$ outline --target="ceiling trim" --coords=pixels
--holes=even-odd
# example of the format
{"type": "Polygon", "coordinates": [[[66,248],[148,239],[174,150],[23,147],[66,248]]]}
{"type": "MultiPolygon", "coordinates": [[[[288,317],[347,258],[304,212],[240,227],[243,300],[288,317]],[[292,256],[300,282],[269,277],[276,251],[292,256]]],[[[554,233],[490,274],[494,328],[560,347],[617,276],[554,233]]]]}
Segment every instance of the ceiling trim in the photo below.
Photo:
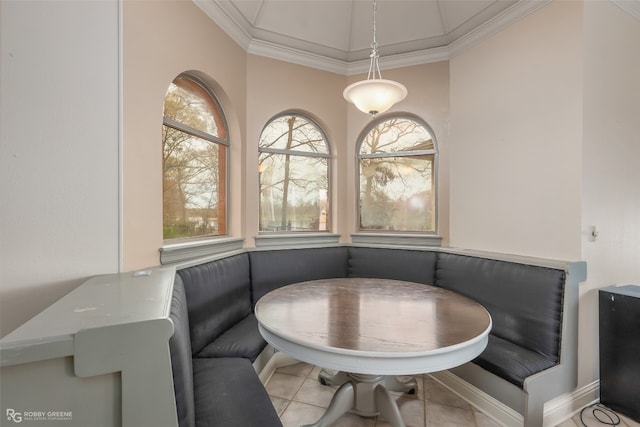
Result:
{"type": "MultiPolygon", "coordinates": [[[[254,40],[250,43],[247,53],[263,56],[313,68],[349,76],[368,72],[370,64],[370,59],[349,62],[343,61],[272,43],[258,40],[254,40]]],[[[429,49],[380,57],[380,68],[384,70],[449,60],[450,56],[449,48],[445,46],[429,49]]]]}
{"type": "MultiPolygon", "coordinates": [[[[231,16],[213,0],[191,0],[202,10],[226,33],[248,53],[266,57],[344,75],[353,75],[367,72],[369,67],[369,59],[349,62],[335,59],[301,50],[254,38],[244,29],[237,25],[231,16]]],[[[381,69],[392,69],[447,60],[489,37],[503,30],[509,26],[548,4],[553,0],[521,0],[503,11],[493,18],[446,46],[395,55],[381,56],[381,69]]],[[[628,5],[629,8],[640,14],[640,10],[635,10],[637,5],[628,5]]],[[[627,5],[629,2],[618,0],[615,3],[627,5]]]]}
{"type": "Polygon", "coordinates": [[[637,19],[640,20],[640,1],[618,0],[612,0],[612,2],[625,11],[630,14],[637,19]]]}
{"type": "Polygon", "coordinates": [[[251,40],[247,49],[245,49],[248,53],[271,58],[309,67],[340,74],[346,74],[348,65],[347,62],[312,53],[298,49],[287,47],[278,44],[255,39],[257,40],[251,40]]]}
{"type": "Polygon", "coordinates": [[[216,2],[208,0],[193,0],[193,2],[226,33],[238,44],[246,51],[247,51],[252,40],[250,33],[249,33],[235,23],[233,19],[229,16],[225,10],[219,6],[216,2]]]}
{"type": "MultiPolygon", "coordinates": [[[[380,67],[383,71],[387,69],[400,68],[404,67],[448,60],[450,56],[449,46],[433,48],[393,55],[381,55],[379,59],[380,67]]],[[[364,60],[351,62],[347,64],[346,75],[351,75],[363,73],[367,73],[370,65],[370,60],[364,60]]]]}
{"type": "Polygon", "coordinates": [[[537,0],[533,1],[520,1],[511,7],[506,9],[502,12],[465,35],[461,37],[449,44],[451,57],[454,57],[467,49],[488,38],[502,31],[511,25],[550,3],[553,0],[537,0]]]}

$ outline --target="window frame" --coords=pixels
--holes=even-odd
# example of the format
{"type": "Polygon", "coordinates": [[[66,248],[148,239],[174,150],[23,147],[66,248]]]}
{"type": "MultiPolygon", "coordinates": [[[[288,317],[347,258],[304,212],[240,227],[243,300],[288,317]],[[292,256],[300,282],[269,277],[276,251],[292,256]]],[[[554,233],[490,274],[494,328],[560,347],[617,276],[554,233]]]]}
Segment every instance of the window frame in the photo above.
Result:
{"type": "MultiPolygon", "coordinates": [[[[329,139],[326,132],[316,119],[311,115],[305,112],[297,110],[287,110],[275,115],[269,119],[263,127],[259,135],[259,141],[265,130],[273,122],[281,118],[294,116],[305,120],[316,128],[322,137],[327,151],[326,153],[311,152],[295,150],[289,150],[277,148],[262,148],[258,140],[258,164],[261,153],[268,153],[282,155],[288,154],[294,156],[327,159],[327,197],[328,213],[327,230],[297,231],[280,230],[274,231],[262,231],[258,226],[258,237],[256,237],[256,244],[259,245],[259,237],[262,242],[279,242],[278,245],[288,245],[293,243],[286,238],[281,236],[309,236],[318,235],[327,236],[334,235],[333,230],[333,216],[331,212],[333,208],[332,174],[333,164],[333,156],[329,139]]],[[[259,222],[262,215],[261,177],[258,173],[258,214],[259,222]]],[[[297,247],[299,239],[295,237],[293,245],[297,247]]],[[[320,237],[320,241],[325,243],[329,240],[320,237]]],[[[331,243],[338,239],[330,238],[331,243]]]]}
{"type": "MultiPolygon", "coordinates": [[[[180,252],[185,252],[185,248],[207,246],[208,241],[225,240],[229,239],[230,222],[229,207],[230,183],[230,175],[229,171],[231,146],[230,141],[230,130],[225,112],[220,102],[214,92],[206,81],[194,74],[187,72],[183,72],[174,78],[171,83],[180,78],[189,80],[201,87],[204,92],[210,97],[220,115],[220,120],[225,132],[226,138],[219,138],[221,137],[197,129],[168,117],[164,115],[164,99],[166,99],[166,92],[163,101],[163,125],[196,137],[225,147],[225,156],[224,185],[221,190],[224,191],[224,212],[225,234],[210,234],[198,236],[180,237],[169,239],[165,239],[163,234],[163,245],[160,250],[161,254],[161,264],[164,252],[173,262],[175,249],[180,247],[180,252]]],[[[163,169],[162,173],[163,181],[165,172],[163,169]]],[[[178,256],[177,261],[184,257],[178,256]]],[[[164,218],[162,224],[164,230],[164,218]]],[[[164,204],[164,194],[163,196],[163,206],[164,204]]],[[[197,250],[201,253],[201,248],[197,250]]]]}
{"type": "Polygon", "coordinates": [[[356,232],[352,236],[352,243],[379,243],[406,246],[439,246],[442,239],[439,235],[439,217],[438,212],[439,200],[438,181],[439,169],[438,160],[439,156],[438,143],[435,133],[426,121],[417,115],[406,112],[396,112],[377,116],[368,123],[358,136],[355,148],[355,205],[356,209],[355,228],[356,232]],[[432,189],[435,200],[433,205],[434,225],[434,231],[371,230],[361,230],[361,167],[360,163],[361,159],[369,159],[393,157],[412,157],[421,155],[433,155],[433,167],[432,189]],[[423,127],[431,136],[433,144],[433,149],[425,150],[417,150],[409,152],[393,152],[366,154],[361,154],[362,144],[369,133],[381,123],[388,121],[394,119],[404,119],[412,121],[423,127]]]}

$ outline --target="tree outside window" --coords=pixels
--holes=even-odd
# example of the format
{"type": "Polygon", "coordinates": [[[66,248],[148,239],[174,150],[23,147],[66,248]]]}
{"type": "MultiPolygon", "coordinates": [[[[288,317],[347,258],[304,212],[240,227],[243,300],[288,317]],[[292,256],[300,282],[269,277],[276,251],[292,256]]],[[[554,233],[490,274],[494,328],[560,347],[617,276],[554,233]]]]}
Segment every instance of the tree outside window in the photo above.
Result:
{"type": "Polygon", "coordinates": [[[226,234],[227,150],[228,145],[226,124],[223,113],[213,95],[199,80],[187,75],[181,75],[172,82],[165,96],[162,136],[163,168],[163,236],[165,240],[172,239],[226,234]]]}
{"type": "Polygon", "coordinates": [[[330,154],[326,138],[320,127],[310,119],[300,114],[284,114],[273,119],[265,127],[260,135],[259,148],[260,232],[291,232],[330,231],[329,213],[329,176],[330,154]]]}
{"type": "Polygon", "coordinates": [[[360,141],[358,157],[359,167],[359,231],[383,231],[436,233],[435,197],[435,160],[437,153],[433,136],[426,123],[416,118],[400,116],[375,120],[364,133],[360,141]]]}

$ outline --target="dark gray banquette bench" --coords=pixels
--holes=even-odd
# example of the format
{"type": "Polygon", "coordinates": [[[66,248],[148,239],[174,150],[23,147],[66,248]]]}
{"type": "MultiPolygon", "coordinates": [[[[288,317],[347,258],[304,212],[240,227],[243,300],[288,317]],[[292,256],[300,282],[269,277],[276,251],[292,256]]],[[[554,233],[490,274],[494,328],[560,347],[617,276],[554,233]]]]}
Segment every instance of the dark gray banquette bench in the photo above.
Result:
{"type": "Polygon", "coordinates": [[[267,346],[259,333],[253,309],[258,300],[273,289],[296,282],[337,277],[373,277],[410,281],[443,287],[474,299],[484,305],[492,316],[493,327],[486,350],[475,360],[451,371],[458,377],[501,402],[522,416],[525,426],[542,426],[544,402],[576,388],[577,379],[577,317],[578,283],[585,280],[585,263],[533,262],[529,259],[442,249],[425,250],[351,246],[266,250],[249,250],[209,262],[178,269],[174,286],[171,315],[175,330],[170,344],[179,426],[281,426],[280,422],[253,364],[267,346]]]}

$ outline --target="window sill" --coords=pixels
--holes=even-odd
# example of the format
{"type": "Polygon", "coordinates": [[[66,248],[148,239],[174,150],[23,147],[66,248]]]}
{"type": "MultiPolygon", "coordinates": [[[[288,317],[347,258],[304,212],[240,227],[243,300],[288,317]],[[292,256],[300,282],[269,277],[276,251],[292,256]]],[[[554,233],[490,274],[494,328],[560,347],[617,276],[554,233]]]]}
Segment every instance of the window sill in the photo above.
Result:
{"type": "MultiPolygon", "coordinates": [[[[227,237],[205,240],[198,240],[164,245],[160,250],[160,261],[162,265],[182,263],[186,265],[197,260],[198,263],[223,256],[227,256],[243,249],[244,238],[237,238],[227,237]]],[[[259,235],[254,238],[256,249],[290,249],[316,247],[328,247],[338,245],[340,236],[332,233],[275,233],[259,235]]],[[[352,244],[363,244],[375,246],[408,247],[414,248],[423,247],[441,247],[442,236],[437,235],[390,233],[357,233],[351,235],[352,244]]]]}
{"type": "Polygon", "coordinates": [[[399,233],[357,233],[351,235],[351,240],[353,244],[359,244],[376,245],[400,247],[440,247],[442,240],[441,236],[435,234],[425,235],[427,234],[399,233]]]}
{"type": "Polygon", "coordinates": [[[227,237],[213,239],[184,242],[164,245],[160,250],[160,263],[163,265],[185,262],[196,259],[201,260],[228,254],[243,249],[244,238],[237,238],[227,237]]]}
{"type": "Polygon", "coordinates": [[[331,233],[281,233],[279,234],[264,234],[255,237],[255,242],[256,248],[299,248],[335,246],[339,243],[339,235],[331,233]]]}

